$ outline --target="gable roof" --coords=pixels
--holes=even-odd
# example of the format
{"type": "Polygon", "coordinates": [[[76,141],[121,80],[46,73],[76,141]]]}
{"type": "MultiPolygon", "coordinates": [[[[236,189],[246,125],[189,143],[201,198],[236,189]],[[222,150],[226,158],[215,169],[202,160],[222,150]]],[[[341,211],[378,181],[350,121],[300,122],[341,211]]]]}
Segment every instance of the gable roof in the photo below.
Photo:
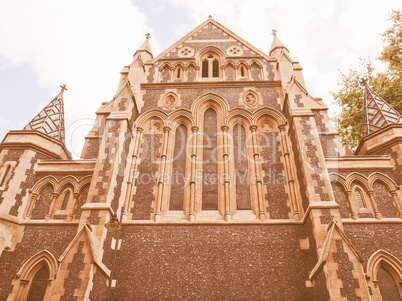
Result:
{"type": "Polygon", "coordinates": [[[276,61],[276,59],[268,55],[255,47],[222,25],[216,21],[209,15],[209,18],[182,38],[168,48],[152,60],[152,63],[154,63],[176,48],[181,44],[185,42],[202,29],[209,24],[211,24],[215,26],[230,37],[246,46],[251,50],[268,60],[272,61],[276,61]]]}

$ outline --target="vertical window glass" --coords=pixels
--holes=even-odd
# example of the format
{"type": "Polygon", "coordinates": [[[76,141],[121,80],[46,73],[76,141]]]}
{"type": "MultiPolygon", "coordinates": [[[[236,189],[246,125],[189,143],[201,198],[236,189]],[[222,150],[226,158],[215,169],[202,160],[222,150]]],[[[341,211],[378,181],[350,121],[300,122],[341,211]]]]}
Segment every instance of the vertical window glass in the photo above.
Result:
{"type": "Polygon", "coordinates": [[[398,289],[394,279],[390,273],[386,269],[381,266],[378,270],[377,274],[377,278],[380,291],[382,299],[384,301],[401,300],[401,297],[398,291],[398,289]]]}
{"type": "Polygon", "coordinates": [[[251,205],[250,192],[249,181],[248,160],[247,156],[246,135],[244,127],[240,124],[237,124],[233,129],[233,142],[234,152],[235,172],[236,194],[236,201],[238,210],[251,210],[251,205]]]}
{"type": "Polygon", "coordinates": [[[208,67],[209,63],[208,65],[208,60],[204,60],[202,63],[202,76],[203,78],[207,78],[208,76],[208,67]]]}
{"type": "Polygon", "coordinates": [[[203,153],[203,172],[202,195],[202,210],[218,210],[218,184],[219,180],[216,149],[217,147],[217,116],[216,112],[212,109],[208,109],[205,113],[204,118],[204,130],[203,153]]]}
{"type": "Polygon", "coordinates": [[[183,210],[184,196],[184,189],[186,182],[185,172],[186,162],[186,156],[187,134],[187,129],[184,125],[180,125],[176,130],[173,163],[172,169],[171,186],[170,199],[169,210],[183,210]]]}
{"type": "Polygon", "coordinates": [[[67,191],[64,196],[62,204],[60,209],[63,210],[65,210],[67,207],[68,202],[70,198],[70,191],[67,191]]]}
{"type": "Polygon", "coordinates": [[[216,60],[214,60],[213,63],[213,77],[219,77],[219,62],[216,60]]]}
{"type": "Polygon", "coordinates": [[[359,208],[365,208],[365,205],[361,194],[359,190],[357,188],[355,191],[355,195],[359,208]]]}
{"type": "Polygon", "coordinates": [[[49,272],[46,266],[44,266],[40,269],[39,269],[33,278],[30,287],[27,298],[26,300],[35,301],[41,301],[43,300],[45,295],[49,277],[49,272]]]}

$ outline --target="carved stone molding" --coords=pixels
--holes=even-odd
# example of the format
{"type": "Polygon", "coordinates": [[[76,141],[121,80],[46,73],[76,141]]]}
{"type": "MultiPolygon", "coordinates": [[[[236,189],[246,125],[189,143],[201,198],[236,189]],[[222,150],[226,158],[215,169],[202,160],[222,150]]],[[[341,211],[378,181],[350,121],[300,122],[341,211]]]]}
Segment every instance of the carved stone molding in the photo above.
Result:
{"type": "Polygon", "coordinates": [[[177,95],[171,92],[164,96],[163,102],[163,106],[167,109],[173,109],[177,103],[178,98],[177,95]]]}
{"type": "Polygon", "coordinates": [[[184,47],[178,50],[178,56],[181,57],[193,57],[194,55],[194,50],[192,48],[188,47],[184,47]]]}
{"type": "Polygon", "coordinates": [[[239,56],[243,55],[243,49],[241,47],[237,46],[233,46],[229,47],[226,51],[226,54],[229,56],[239,56]]]}
{"type": "Polygon", "coordinates": [[[246,106],[250,107],[254,107],[258,104],[259,100],[259,98],[258,94],[253,91],[249,90],[243,94],[243,101],[246,106]]]}

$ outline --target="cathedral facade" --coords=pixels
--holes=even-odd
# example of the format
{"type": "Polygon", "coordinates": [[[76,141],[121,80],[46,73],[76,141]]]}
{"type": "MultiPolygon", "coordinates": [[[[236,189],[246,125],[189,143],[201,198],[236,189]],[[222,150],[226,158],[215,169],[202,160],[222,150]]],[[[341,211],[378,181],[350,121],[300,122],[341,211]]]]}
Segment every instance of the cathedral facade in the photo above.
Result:
{"type": "Polygon", "coordinates": [[[307,92],[300,64],[290,58],[289,52],[273,31],[273,42],[269,54],[265,54],[211,18],[203,23],[155,58],[152,53],[148,36],[143,45],[136,51],[130,64],[122,69],[117,91],[112,100],[101,104],[93,128],[87,135],[80,159],[73,159],[64,142],[63,85],[59,95],[22,130],[9,132],[0,145],[0,300],[326,300],[402,300],[402,117],[363,81],[365,100],[364,137],[354,154],[341,145],[338,133],[330,123],[325,103],[307,92]]]}

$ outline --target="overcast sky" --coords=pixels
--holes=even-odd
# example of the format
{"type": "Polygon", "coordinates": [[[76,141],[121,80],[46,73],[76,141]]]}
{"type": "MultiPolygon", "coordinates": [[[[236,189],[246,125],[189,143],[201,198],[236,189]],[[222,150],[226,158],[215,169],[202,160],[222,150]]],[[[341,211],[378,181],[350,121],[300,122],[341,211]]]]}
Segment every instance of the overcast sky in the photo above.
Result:
{"type": "MultiPolygon", "coordinates": [[[[111,100],[116,91],[121,69],[131,62],[133,53],[144,42],[146,32],[151,33],[151,45],[154,57],[211,16],[217,21],[267,54],[272,40],[271,31],[276,28],[278,37],[290,51],[291,59],[301,62],[308,91],[311,95],[322,98],[331,110],[331,115],[336,114],[329,91],[337,91],[338,70],[346,72],[351,65],[357,65],[359,57],[376,59],[379,55],[383,46],[380,35],[386,29],[388,16],[391,9],[402,9],[402,0],[367,1],[359,0],[324,0],[285,1],[257,0],[253,1],[235,0],[210,0],[204,1],[169,0],[0,0],[0,141],[8,131],[21,129],[47,104],[60,92],[60,84],[66,84],[68,89],[65,93],[66,145],[76,158],[80,155],[84,136],[90,129],[97,109],[102,102],[111,100]]],[[[378,70],[385,67],[375,62],[378,70]]]]}

